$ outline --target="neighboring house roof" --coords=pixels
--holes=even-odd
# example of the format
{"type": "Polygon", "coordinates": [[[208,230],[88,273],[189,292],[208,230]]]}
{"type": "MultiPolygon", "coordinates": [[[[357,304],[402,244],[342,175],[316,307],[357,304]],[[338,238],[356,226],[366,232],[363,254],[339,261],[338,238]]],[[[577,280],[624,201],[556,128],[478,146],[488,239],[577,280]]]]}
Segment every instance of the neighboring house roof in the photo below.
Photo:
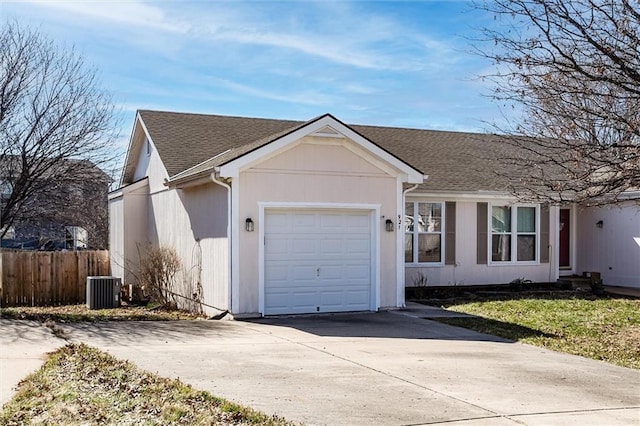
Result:
{"type": "MultiPolygon", "coordinates": [[[[488,134],[470,133],[359,125],[348,125],[352,130],[430,177],[419,189],[427,191],[451,191],[455,192],[506,191],[508,182],[495,171],[505,166],[497,162],[499,158],[514,155],[514,147],[499,136],[488,134]]],[[[164,164],[171,179],[181,178],[208,171],[248,153],[306,125],[316,119],[305,122],[282,120],[140,110],[139,115],[164,164]]]]}

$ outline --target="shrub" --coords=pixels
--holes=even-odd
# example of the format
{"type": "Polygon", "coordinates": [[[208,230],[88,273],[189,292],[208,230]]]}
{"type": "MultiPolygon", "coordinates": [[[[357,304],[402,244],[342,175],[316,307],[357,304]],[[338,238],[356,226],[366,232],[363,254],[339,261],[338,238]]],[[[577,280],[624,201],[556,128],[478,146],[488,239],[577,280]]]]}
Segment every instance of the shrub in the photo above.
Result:
{"type": "Polygon", "coordinates": [[[150,296],[151,300],[165,306],[169,305],[176,306],[175,294],[176,279],[178,274],[183,268],[181,260],[173,247],[161,246],[158,247],[148,247],[144,255],[140,257],[140,267],[138,277],[141,286],[143,286],[150,296]]]}

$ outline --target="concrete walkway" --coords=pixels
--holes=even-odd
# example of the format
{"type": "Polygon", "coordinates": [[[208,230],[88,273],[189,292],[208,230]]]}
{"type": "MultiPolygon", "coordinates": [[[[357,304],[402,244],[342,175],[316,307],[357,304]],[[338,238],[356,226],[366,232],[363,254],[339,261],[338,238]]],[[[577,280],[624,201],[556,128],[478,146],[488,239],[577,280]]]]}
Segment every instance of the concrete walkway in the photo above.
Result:
{"type": "Polygon", "coordinates": [[[640,289],[638,288],[627,287],[611,286],[604,286],[605,292],[611,295],[617,295],[638,298],[640,298],[640,289]]]}
{"type": "Polygon", "coordinates": [[[46,354],[55,350],[67,343],[63,339],[55,338],[50,329],[37,322],[32,321],[0,319],[0,407],[11,399],[19,382],[29,374],[39,369],[46,359],[46,354]]]}
{"type": "Polygon", "coordinates": [[[72,341],[89,343],[165,377],[176,377],[198,388],[271,414],[281,415],[290,420],[307,424],[354,425],[418,425],[431,424],[476,425],[640,425],[640,371],[622,368],[580,357],[562,354],[422,319],[438,312],[410,305],[408,311],[263,319],[252,321],[226,321],[66,324],[62,326],[72,341]]]}

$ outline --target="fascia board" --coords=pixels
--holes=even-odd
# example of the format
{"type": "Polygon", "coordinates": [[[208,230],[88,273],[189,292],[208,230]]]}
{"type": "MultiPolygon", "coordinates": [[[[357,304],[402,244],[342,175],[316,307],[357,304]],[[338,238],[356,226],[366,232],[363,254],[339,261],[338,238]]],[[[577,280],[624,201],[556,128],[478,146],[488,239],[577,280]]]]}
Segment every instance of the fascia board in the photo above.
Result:
{"type": "MultiPolygon", "coordinates": [[[[135,117],[130,137],[124,164],[121,175],[120,179],[119,186],[123,186],[126,174],[131,168],[135,168],[135,163],[136,165],[138,157],[132,158],[134,150],[134,144],[137,146],[135,137],[137,133],[136,131],[142,120],[139,112],[136,112],[136,117],[135,117]]],[[[140,151],[138,148],[138,156],[140,151]]]]}
{"type": "Polygon", "coordinates": [[[118,198],[131,193],[132,192],[145,187],[148,186],[148,176],[137,181],[127,185],[119,188],[108,193],[108,200],[110,200],[118,198]]]}
{"type": "Polygon", "coordinates": [[[122,189],[118,189],[108,193],[108,201],[110,201],[123,197],[124,194],[122,189]]]}
{"type": "Polygon", "coordinates": [[[412,199],[421,198],[425,198],[443,200],[462,200],[472,202],[484,202],[488,200],[495,200],[516,202],[517,198],[507,192],[482,191],[474,192],[452,192],[430,191],[426,192],[422,191],[414,191],[407,194],[407,197],[412,199]]]}

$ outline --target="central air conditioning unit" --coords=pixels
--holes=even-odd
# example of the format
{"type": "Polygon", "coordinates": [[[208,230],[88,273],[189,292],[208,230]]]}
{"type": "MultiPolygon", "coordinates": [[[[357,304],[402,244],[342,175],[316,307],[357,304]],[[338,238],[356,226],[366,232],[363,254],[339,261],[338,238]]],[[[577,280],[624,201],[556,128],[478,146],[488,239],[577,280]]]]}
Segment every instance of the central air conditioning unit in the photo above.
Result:
{"type": "Polygon", "coordinates": [[[88,309],[99,309],[119,307],[121,302],[120,296],[121,286],[121,279],[116,277],[106,276],[87,276],[86,295],[86,301],[88,309]]]}

